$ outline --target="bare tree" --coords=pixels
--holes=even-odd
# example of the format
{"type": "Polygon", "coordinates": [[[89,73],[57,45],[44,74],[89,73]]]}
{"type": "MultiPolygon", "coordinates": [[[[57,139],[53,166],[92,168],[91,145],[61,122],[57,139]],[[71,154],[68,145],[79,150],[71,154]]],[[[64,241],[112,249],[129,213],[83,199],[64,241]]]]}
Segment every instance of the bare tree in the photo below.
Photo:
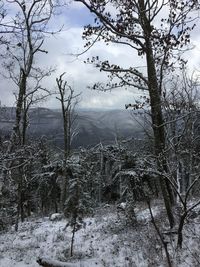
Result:
{"type": "Polygon", "coordinates": [[[68,157],[69,159],[71,148],[71,143],[74,136],[76,132],[77,131],[73,129],[73,125],[75,121],[76,117],[75,110],[76,105],[78,104],[80,100],[79,97],[81,93],[75,94],[75,92],[71,85],[68,84],[68,82],[63,80],[63,75],[64,77],[65,73],[62,73],[59,78],[56,78],[56,81],[59,92],[59,97],[55,97],[60,101],[61,105],[63,121],[64,141],[64,164],[63,169],[64,167],[63,179],[62,183],[61,202],[62,209],[63,208],[66,198],[67,178],[66,165],[68,157]]]}
{"type": "Polygon", "coordinates": [[[187,76],[186,70],[182,70],[182,75],[177,76],[174,80],[169,82],[165,87],[169,87],[165,91],[163,101],[163,105],[165,117],[166,139],[166,157],[171,167],[169,172],[172,176],[177,185],[178,190],[180,194],[184,194],[191,185],[193,183],[195,174],[197,172],[198,162],[199,161],[198,156],[199,128],[199,96],[199,77],[193,73],[191,77],[187,76]]]}
{"type": "MultiPolygon", "coordinates": [[[[131,48],[146,60],[146,73],[140,71],[137,67],[131,66],[125,69],[119,65],[113,64],[108,61],[100,61],[98,56],[93,57],[90,62],[94,63],[100,70],[108,73],[110,80],[105,87],[100,83],[94,85],[94,89],[103,89],[103,90],[126,86],[132,86],[139,89],[148,90],[150,98],[150,102],[153,132],[154,133],[155,153],[157,160],[158,169],[162,172],[168,172],[168,167],[163,152],[165,149],[165,136],[164,119],[162,111],[162,94],[163,74],[173,69],[177,60],[184,65],[184,61],[180,59],[180,52],[177,56],[172,52],[178,51],[190,42],[190,31],[194,26],[194,22],[189,19],[189,15],[193,10],[198,8],[198,1],[154,1],[146,0],[132,1],[128,0],[106,1],[107,0],[96,1],[74,0],[80,2],[88,8],[95,16],[95,23],[86,27],[83,36],[87,41],[86,45],[88,49],[96,42],[102,40],[108,44],[112,43],[131,48]],[[164,9],[166,16],[160,15],[164,9]],[[91,42],[91,37],[95,38],[91,42]]],[[[173,195],[168,181],[160,177],[160,183],[167,213],[170,224],[173,228],[174,220],[171,205],[173,202],[173,195]]]]}
{"type": "Polygon", "coordinates": [[[13,130],[13,134],[11,143],[14,144],[14,139],[17,144],[22,144],[22,131],[20,125],[22,117],[24,100],[28,97],[25,95],[31,91],[42,89],[41,85],[41,81],[44,77],[49,76],[50,69],[46,71],[41,70],[37,65],[37,56],[41,53],[48,53],[43,47],[46,33],[48,30],[48,24],[54,12],[54,6],[48,1],[42,1],[34,0],[25,2],[21,2],[17,1],[8,1],[10,8],[17,8],[17,13],[8,27],[13,27],[13,32],[7,36],[8,43],[5,48],[5,55],[4,66],[8,74],[8,77],[12,79],[18,89],[16,100],[16,121],[13,130]]]}
{"type": "MultiPolygon", "coordinates": [[[[48,90],[42,86],[42,80],[50,75],[53,69],[43,70],[38,66],[38,56],[42,53],[48,53],[43,47],[46,35],[50,33],[48,29],[49,22],[57,6],[52,1],[32,0],[24,2],[15,0],[11,1],[4,1],[11,10],[15,10],[15,15],[6,23],[2,26],[6,33],[6,41],[4,44],[4,55],[2,55],[4,61],[3,65],[6,71],[7,76],[14,82],[17,88],[16,99],[16,113],[14,126],[3,162],[3,166],[1,170],[0,181],[0,194],[1,196],[3,186],[9,173],[10,168],[15,161],[15,156],[10,161],[6,159],[11,153],[20,152],[25,144],[26,140],[26,131],[28,124],[27,118],[28,110],[33,102],[43,98],[47,93],[49,94],[48,90]]],[[[17,201],[18,205],[18,213],[21,213],[23,219],[23,190],[25,178],[24,170],[23,168],[25,159],[22,157],[20,162],[18,162],[18,169],[13,177],[17,186],[18,197],[17,201]]],[[[56,32],[52,31],[53,35],[56,32]]]]}
{"type": "Polygon", "coordinates": [[[75,113],[75,108],[79,102],[81,93],[75,94],[75,92],[71,85],[68,84],[68,82],[63,80],[63,75],[64,77],[65,73],[62,73],[59,78],[56,78],[57,88],[58,86],[59,92],[59,97],[55,97],[60,101],[61,105],[63,120],[64,140],[64,157],[66,161],[68,157],[69,157],[71,148],[71,144],[73,136],[74,136],[73,132],[72,127],[76,118],[75,113]]]}
{"type": "Polygon", "coordinates": [[[199,191],[199,173],[200,169],[199,160],[199,137],[200,139],[199,130],[200,126],[199,117],[199,77],[196,72],[189,77],[184,69],[181,75],[168,85],[169,89],[165,91],[164,104],[166,126],[166,141],[167,147],[166,152],[166,156],[168,163],[171,167],[167,178],[171,184],[176,195],[177,201],[181,209],[181,213],[179,214],[178,225],[178,241],[177,243],[178,247],[182,247],[182,242],[183,238],[182,233],[185,222],[189,214],[193,211],[195,207],[199,205],[199,198],[197,198],[196,203],[189,203],[190,197],[198,197],[199,191]]]}
{"type": "MultiPolygon", "coordinates": [[[[170,167],[168,173],[159,173],[156,168],[152,168],[152,164],[148,161],[147,157],[145,160],[151,167],[141,170],[148,173],[164,176],[168,181],[173,189],[178,205],[176,221],[177,224],[175,229],[163,232],[161,226],[155,225],[155,218],[152,218],[153,223],[161,240],[165,249],[167,248],[165,241],[164,235],[177,235],[177,248],[182,248],[182,244],[184,239],[183,230],[190,215],[197,216],[195,212],[195,208],[200,205],[199,194],[199,184],[200,178],[199,174],[200,170],[199,157],[199,129],[200,125],[199,116],[199,78],[198,73],[194,73],[189,77],[185,68],[177,77],[165,84],[165,88],[163,90],[164,97],[163,98],[163,114],[165,117],[166,141],[166,149],[164,154],[167,162],[170,167]]],[[[170,252],[166,250],[166,254],[170,252]]]]}
{"type": "Polygon", "coordinates": [[[29,89],[29,87],[27,87],[27,91],[25,96],[24,97],[23,103],[22,122],[21,121],[22,128],[21,132],[22,138],[22,145],[26,145],[26,135],[27,129],[30,123],[29,120],[28,116],[30,108],[42,103],[44,101],[51,95],[53,94],[50,90],[42,86],[42,80],[49,77],[52,73],[54,70],[53,68],[49,68],[49,70],[45,71],[40,70],[40,73],[35,77],[34,78],[34,84],[32,84],[29,89]]]}

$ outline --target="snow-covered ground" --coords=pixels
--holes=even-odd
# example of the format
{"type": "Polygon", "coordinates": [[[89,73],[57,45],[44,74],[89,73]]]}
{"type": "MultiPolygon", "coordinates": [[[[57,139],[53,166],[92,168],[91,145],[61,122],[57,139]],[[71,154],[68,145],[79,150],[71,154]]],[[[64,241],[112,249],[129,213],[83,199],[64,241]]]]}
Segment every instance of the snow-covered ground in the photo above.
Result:
{"type": "MultiPolygon", "coordinates": [[[[70,245],[72,230],[69,226],[66,229],[67,220],[55,221],[50,221],[49,218],[33,219],[20,224],[17,234],[13,229],[7,233],[0,235],[0,267],[39,267],[36,261],[38,257],[43,257],[66,262],[73,262],[78,267],[92,267],[96,266],[119,267],[143,267],[164,266],[164,252],[158,244],[157,236],[150,222],[150,217],[148,209],[144,208],[137,212],[138,223],[130,227],[124,219],[123,214],[118,214],[113,206],[99,209],[93,217],[85,219],[85,223],[83,228],[76,232],[74,251],[74,256],[70,258],[70,245]]],[[[199,266],[197,265],[190,265],[191,261],[187,254],[184,254],[186,265],[180,262],[175,266],[199,266]]],[[[159,208],[153,208],[154,215],[159,213],[159,208]]],[[[199,257],[198,254],[193,256],[199,257]]]]}

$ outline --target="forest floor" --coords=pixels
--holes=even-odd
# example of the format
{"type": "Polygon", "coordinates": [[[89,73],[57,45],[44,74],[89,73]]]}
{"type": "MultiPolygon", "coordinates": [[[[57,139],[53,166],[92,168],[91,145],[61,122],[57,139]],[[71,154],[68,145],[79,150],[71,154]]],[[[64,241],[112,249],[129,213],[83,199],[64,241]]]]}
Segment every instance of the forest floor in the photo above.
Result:
{"type": "MultiPolygon", "coordinates": [[[[165,260],[165,254],[151,221],[149,210],[146,206],[141,204],[136,208],[137,222],[130,223],[126,220],[123,212],[117,212],[116,206],[112,206],[106,205],[98,209],[93,217],[85,218],[83,227],[75,233],[74,256],[70,258],[70,245],[72,233],[72,229],[70,226],[66,227],[67,220],[65,219],[58,221],[51,221],[49,217],[39,218],[33,218],[20,224],[18,232],[14,232],[14,227],[8,232],[0,235],[0,267],[40,267],[36,261],[38,257],[43,257],[64,262],[73,262],[78,267],[104,267],[140,267],[167,266],[165,260]]],[[[185,228],[184,237],[183,248],[180,252],[175,249],[175,241],[171,241],[169,249],[174,265],[180,267],[190,267],[200,266],[200,215],[194,219],[192,224],[188,223],[185,228]]],[[[162,218],[162,210],[160,205],[155,205],[152,210],[157,222],[162,218]]]]}

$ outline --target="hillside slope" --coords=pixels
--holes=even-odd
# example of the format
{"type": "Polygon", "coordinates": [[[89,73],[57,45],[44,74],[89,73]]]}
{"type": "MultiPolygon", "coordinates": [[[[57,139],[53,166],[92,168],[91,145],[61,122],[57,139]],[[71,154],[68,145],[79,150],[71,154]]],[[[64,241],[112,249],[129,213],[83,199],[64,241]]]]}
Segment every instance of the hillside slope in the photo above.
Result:
{"type": "MultiPolygon", "coordinates": [[[[136,136],[141,135],[142,130],[138,123],[134,119],[129,110],[113,110],[109,111],[91,110],[78,110],[76,116],[77,118],[73,126],[75,130],[76,136],[73,141],[73,147],[76,148],[80,146],[89,146],[94,145],[100,142],[108,143],[112,142],[117,138],[124,138],[136,136]]],[[[28,132],[29,136],[33,136],[35,138],[45,135],[53,141],[57,145],[61,147],[63,146],[63,139],[62,116],[61,112],[59,110],[55,110],[43,108],[38,108],[36,109],[31,109],[29,116],[29,125],[28,132]]],[[[15,110],[10,108],[4,108],[3,113],[1,110],[0,117],[0,130],[7,133],[12,129],[14,122],[15,110]]],[[[137,118],[141,121],[141,115],[137,118]]]]}
{"type": "MultiPolygon", "coordinates": [[[[0,235],[0,266],[5,267],[39,267],[36,261],[39,257],[44,257],[50,260],[72,263],[74,267],[162,267],[167,266],[164,250],[161,246],[158,236],[151,222],[149,211],[145,206],[141,204],[135,208],[137,221],[131,224],[127,222],[123,213],[117,212],[116,207],[107,205],[96,210],[95,215],[84,219],[84,223],[82,228],[76,232],[74,247],[74,256],[70,258],[70,244],[72,233],[72,227],[66,227],[67,220],[55,221],[50,221],[48,217],[35,219],[30,220],[20,224],[19,231],[15,233],[14,228],[8,232],[0,235]]],[[[176,240],[171,240],[171,244],[168,248],[170,252],[172,261],[176,267],[195,267],[199,266],[199,241],[200,231],[199,227],[200,219],[199,215],[192,223],[188,222],[185,228],[183,247],[181,251],[176,250],[176,240]]],[[[157,223],[163,218],[162,209],[160,205],[155,205],[152,210],[157,223]]]]}

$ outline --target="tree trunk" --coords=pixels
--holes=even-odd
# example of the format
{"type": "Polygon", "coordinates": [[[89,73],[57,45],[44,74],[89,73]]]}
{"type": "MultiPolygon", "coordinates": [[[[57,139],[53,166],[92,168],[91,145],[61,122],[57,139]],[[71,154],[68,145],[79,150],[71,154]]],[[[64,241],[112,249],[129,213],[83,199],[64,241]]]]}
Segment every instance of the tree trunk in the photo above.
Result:
{"type": "MultiPolygon", "coordinates": [[[[16,111],[16,119],[14,128],[14,132],[15,132],[18,143],[19,144],[21,144],[22,140],[20,126],[21,119],[23,107],[24,99],[25,93],[26,95],[26,91],[27,75],[26,76],[25,72],[22,68],[20,71],[20,77],[19,86],[19,90],[17,102],[16,111]]],[[[12,139],[11,141],[13,141],[12,139]]]]}
{"type": "Polygon", "coordinates": [[[17,180],[18,187],[17,190],[17,210],[18,216],[17,214],[18,219],[18,221],[20,217],[22,223],[24,220],[24,201],[23,184],[22,171],[20,167],[19,170],[18,174],[19,178],[17,180]]]}
{"type": "Polygon", "coordinates": [[[28,124],[28,117],[27,119],[28,113],[28,108],[26,107],[26,103],[24,102],[23,116],[23,120],[22,124],[23,122],[22,129],[22,145],[24,146],[26,142],[26,135],[28,124]]]}
{"type": "MultiPolygon", "coordinates": [[[[157,164],[160,171],[162,174],[162,171],[168,172],[167,163],[165,158],[163,154],[165,147],[165,133],[163,116],[162,111],[161,94],[158,83],[157,79],[156,70],[151,42],[151,31],[152,31],[150,23],[146,16],[146,9],[144,5],[144,1],[142,0],[139,3],[141,15],[142,25],[144,32],[145,39],[146,45],[146,56],[148,80],[148,84],[149,90],[151,111],[153,132],[154,134],[154,140],[155,154],[157,158],[157,164]]],[[[160,184],[164,201],[167,214],[171,229],[174,225],[174,218],[172,210],[173,195],[170,187],[167,181],[161,176],[160,179],[160,184]]]]}
{"type": "Polygon", "coordinates": [[[182,248],[183,236],[182,231],[183,233],[183,228],[185,220],[187,216],[187,212],[186,212],[181,216],[178,229],[178,234],[177,247],[182,248]]]}
{"type": "MultiPolygon", "coordinates": [[[[163,171],[168,172],[166,160],[163,154],[165,147],[165,135],[161,105],[161,99],[158,85],[157,80],[155,67],[151,45],[149,40],[147,39],[149,42],[149,44],[147,43],[147,52],[146,51],[147,59],[148,73],[149,89],[151,109],[153,129],[154,134],[154,138],[155,154],[157,158],[157,164],[161,173],[163,171]]],[[[173,196],[169,185],[163,177],[160,177],[160,184],[167,214],[171,229],[174,225],[174,218],[173,214],[172,209],[173,196]]]]}
{"type": "Polygon", "coordinates": [[[70,255],[72,258],[73,255],[74,241],[76,229],[77,219],[77,215],[76,213],[73,219],[74,219],[73,228],[72,235],[71,244],[70,255]]]}
{"type": "MultiPolygon", "coordinates": [[[[16,111],[16,115],[15,122],[10,139],[10,143],[7,149],[6,154],[8,155],[12,152],[15,145],[21,145],[21,138],[20,127],[21,117],[22,113],[24,96],[26,91],[26,81],[27,77],[23,69],[22,70],[21,68],[20,73],[19,90],[17,102],[16,111]]],[[[9,162],[8,164],[7,160],[4,160],[3,165],[3,167],[0,176],[0,195],[1,197],[3,187],[7,177],[7,170],[9,169],[12,162],[9,162]]]]}
{"type": "Polygon", "coordinates": [[[61,187],[60,200],[60,207],[61,211],[63,211],[66,199],[67,184],[66,169],[65,171],[66,167],[66,166],[65,163],[63,167],[64,169],[62,177],[61,187]]]}
{"type": "Polygon", "coordinates": [[[39,258],[37,261],[37,262],[40,266],[47,267],[78,267],[78,265],[74,263],[67,263],[54,260],[53,260],[46,258],[39,258]]]}
{"type": "Polygon", "coordinates": [[[62,108],[63,122],[64,138],[64,157],[63,168],[62,185],[61,194],[60,198],[61,210],[65,209],[64,208],[64,205],[66,200],[67,182],[67,178],[66,165],[69,154],[68,153],[68,115],[65,110],[64,101],[63,97],[61,102],[62,108]]]}

